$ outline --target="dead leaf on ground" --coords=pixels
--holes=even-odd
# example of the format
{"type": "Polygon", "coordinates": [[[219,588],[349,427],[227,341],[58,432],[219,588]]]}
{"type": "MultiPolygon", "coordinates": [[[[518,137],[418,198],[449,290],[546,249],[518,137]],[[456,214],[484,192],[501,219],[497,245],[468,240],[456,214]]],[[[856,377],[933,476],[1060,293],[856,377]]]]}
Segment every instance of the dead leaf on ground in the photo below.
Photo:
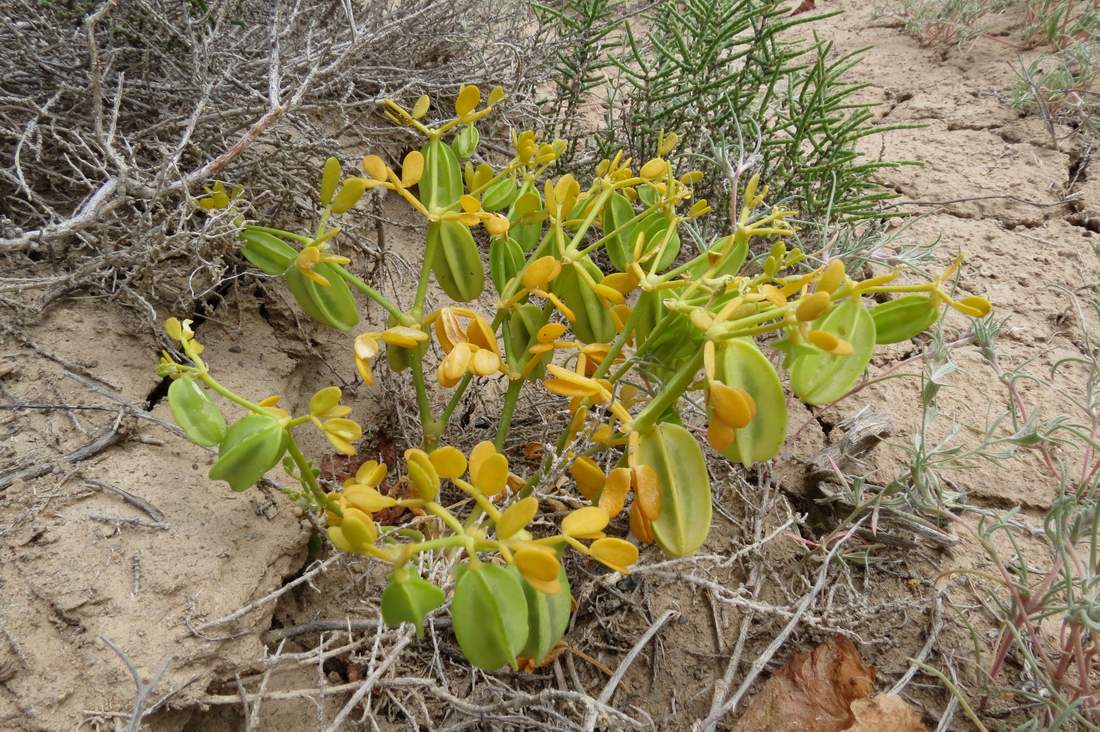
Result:
{"type": "Polygon", "coordinates": [[[768,680],[733,727],[736,732],[868,732],[887,729],[891,732],[916,732],[924,730],[918,714],[897,696],[881,695],[869,702],[875,675],[875,667],[863,664],[858,651],[848,638],[838,637],[806,653],[798,654],[781,670],[768,680]]]}
{"type": "Polygon", "coordinates": [[[897,695],[887,694],[879,694],[870,700],[857,700],[852,702],[851,708],[856,720],[854,724],[845,732],[879,732],[886,729],[892,732],[926,732],[926,728],[916,710],[897,695]]]}
{"type": "Polygon", "coordinates": [[[792,16],[817,9],[815,7],[815,0],[803,0],[799,6],[791,13],[792,16]]]}

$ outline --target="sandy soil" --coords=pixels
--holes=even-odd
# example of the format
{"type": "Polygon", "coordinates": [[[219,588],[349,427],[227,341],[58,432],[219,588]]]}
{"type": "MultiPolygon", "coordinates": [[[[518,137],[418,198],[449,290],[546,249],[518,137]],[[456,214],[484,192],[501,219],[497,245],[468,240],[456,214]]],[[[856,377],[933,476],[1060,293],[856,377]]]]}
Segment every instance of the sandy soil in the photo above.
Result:
{"type": "MultiPolygon", "coordinates": [[[[212,454],[185,441],[173,427],[154,372],[158,338],[134,312],[98,302],[70,300],[55,304],[25,335],[0,329],[0,615],[0,728],[21,730],[108,729],[127,717],[134,694],[128,671],[104,640],[114,642],[147,677],[170,658],[152,698],[167,701],[151,719],[152,729],[241,729],[241,706],[222,702],[243,683],[252,691],[277,646],[278,629],[324,619],[374,619],[384,575],[369,563],[342,559],[273,602],[261,602],[233,622],[208,624],[273,593],[310,566],[307,523],[277,490],[232,493],[205,478],[212,454]]],[[[1041,370],[1080,349],[1074,312],[1061,288],[1079,292],[1100,280],[1100,171],[1080,170],[1072,147],[1054,145],[1039,119],[1018,117],[1004,101],[1013,81],[1013,53],[1000,41],[980,40],[965,52],[924,49],[866,3],[841,0],[818,5],[846,11],[813,27],[841,53],[872,45],[858,71],[882,124],[917,122],[923,127],[866,139],[867,154],[922,162],[881,173],[882,184],[899,192],[904,209],[924,215],[897,233],[898,241],[935,242],[937,268],[964,252],[963,290],[986,295],[1008,320],[1002,340],[1002,361],[1041,370]]],[[[715,602],[706,587],[670,572],[644,572],[615,586],[595,581],[580,598],[570,644],[612,669],[653,619],[670,607],[680,614],[631,668],[614,704],[650,716],[656,729],[683,729],[706,710],[744,619],[750,619],[745,658],[768,643],[783,621],[782,613],[747,612],[753,601],[787,607],[792,579],[809,574],[799,543],[782,538],[758,549],[770,578],[755,597],[736,591],[750,581],[740,563],[711,563],[708,575],[729,602],[715,602]]],[[[799,431],[776,466],[761,475],[774,489],[748,492],[732,470],[716,474],[718,514],[705,553],[728,556],[752,541],[753,521],[767,532],[783,524],[792,511],[810,510],[809,459],[844,435],[834,426],[870,404],[892,424],[892,435],[866,459],[869,479],[889,481],[903,469],[915,426],[919,377],[883,381],[817,417],[795,406],[791,424],[799,431]]],[[[984,560],[963,531],[963,542],[948,552],[926,546],[895,551],[816,607],[779,660],[838,631],[851,635],[888,684],[903,672],[924,643],[936,573],[953,566],[981,566],[984,560]]],[[[226,384],[259,397],[272,393],[303,399],[324,384],[353,382],[351,360],[320,355],[346,353],[346,339],[295,321],[294,310],[271,287],[260,308],[253,289],[234,290],[199,333],[226,384]]],[[[963,350],[955,356],[961,368],[942,393],[937,435],[962,425],[958,440],[972,443],[1003,410],[1004,391],[976,353],[963,350]]],[[[983,464],[951,476],[973,503],[997,508],[1020,504],[1035,516],[1057,491],[1029,454],[983,464]]],[[[257,720],[260,729],[307,729],[333,716],[343,699],[266,701],[257,720]]],[[[593,664],[571,655],[531,679],[500,673],[494,682],[533,691],[550,684],[582,685],[596,695],[607,677],[593,664]]],[[[386,387],[350,394],[369,436],[401,441],[400,404],[386,387]]],[[[397,207],[387,205],[389,255],[383,287],[400,290],[420,244],[397,207]]],[[[353,679],[345,658],[294,666],[270,677],[269,690],[304,689],[353,679]]],[[[468,404],[467,437],[479,439],[494,402],[491,393],[468,404]]],[[[934,723],[946,699],[927,683],[911,689],[913,702],[934,723]]],[[[922,343],[905,343],[877,355],[871,375],[883,373],[918,351],[922,343]]],[[[949,622],[934,652],[963,653],[963,633],[949,622]]],[[[316,635],[292,637],[282,652],[304,652],[316,645],[316,635]]],[[[399,706],[389,705],[383,728],[406,729],[399,706]]],[[[462,698],[481,682],[471,676],[449,690],[462,698]]],[[[434,704],[413,714],[445,721],[448,712],[434,704]]],[[[1066,410],[1058,397],[1042,401],[1044,415],[1066,410]]],[[[948,341],[961,334],[962,319],[947,319],[948,341]]],[[[661,559],[647,551],[642,564],[661,559]]],[[[916,364],[899,373],[920,374],[916,364]]]]}

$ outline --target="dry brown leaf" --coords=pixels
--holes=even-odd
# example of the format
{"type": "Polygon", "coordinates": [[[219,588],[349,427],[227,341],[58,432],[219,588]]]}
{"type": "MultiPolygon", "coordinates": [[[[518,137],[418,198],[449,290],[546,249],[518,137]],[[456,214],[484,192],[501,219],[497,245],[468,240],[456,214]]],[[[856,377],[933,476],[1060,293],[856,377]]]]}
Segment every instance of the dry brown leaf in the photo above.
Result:
{"type": "Polygon", "coordinates": [[[874,667],[864,665],[854,644],[848,638],[838,637],[806,653],[798,654],[780,671],[767,681],[761,690],[752,700],[734,727],[737,732],[843,732],[856,720],[849,706],[854,700],[867,698],[871,693],[875,671],[874,667]]]}
{"type": "Polygon", "coordinates": [[[804,0],[791,14],[792,16],[817,9],[815,7],[815,0],[804,0]]]}
{"type": "Polygon", "coordinates": [[[734,727],[735,732],[901,732],[926,732],[918,713],[897,695],[881,694],[869,701],[875,675],[874,666],[864,665],[858,651],[848,638],[838,637],[806,653],[800,654],[791,659],[785,667],[768,680],[750,703],[734,727]]]}
{"type": "Polygon", "coordinates": [[[851,709],[855,717],[855,723],[845,732],[879,732],[886,729],[892,732],[927,732],[918,712],[897,695],[887,694],[878,694],[872,700],[861,699],[852,702],[851,709]]]}

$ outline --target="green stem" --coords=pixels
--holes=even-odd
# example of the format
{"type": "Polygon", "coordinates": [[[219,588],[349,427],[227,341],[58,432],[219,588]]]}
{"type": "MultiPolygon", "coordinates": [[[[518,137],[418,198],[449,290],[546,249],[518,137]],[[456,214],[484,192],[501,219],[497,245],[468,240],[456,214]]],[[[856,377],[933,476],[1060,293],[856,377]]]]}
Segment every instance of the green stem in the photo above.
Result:
{"type": "Polygon", "coordinates": [[[455,516],[443,506],[433,501],[425,503],[425,509],[430,513],[438,517],[456,534],[463,537],[465,536],[465,529],[455,516]]]}
{"type": "Polygon", "coordinates": [[[615,190],[609,188],[602,191],[599,195],[596,202],[590,207],[589,212],[577,230],[565,251],[569,255],[577,255],[578,248],[585,235],[599,213],[603,208],[607,200],[615,190]]]}
{"type": "Polygon", "coordinates": [[[657,395],[635,419],[633,425],[634,431],[641,432],[645,431],[652,427],[656,422],[678,399],[694,379],[695,375],[703,361],[703,351],[701,348],[698,353],[685,363],[665,385],[657,395]]]}
{"type": "Polygon", "coordinates": [[[288,440],[288,451],[298,470],[302,481],[318,503],[326,509],[342,517],[342,511],[338,504],[329,497],[319,485],[307,459],[291,435],[288,440]]]}
{"type": "Polygon", "coordinates": [[[616,336],[609,349],[608,353],[598,366],[592,377],[596,379],[602,378],[613,363],[616,357],[619,355],[637,324],[641,316],[643,308],[636,305],[631,311],[625,323],[621,332],[616,336]]]}
{"type": "Polygon", "coordinates": [[[445,430],[466,389],[473,379],[473,375],[467,372],[462,378],[440,416],[438,420],[441,433],[445,430]]]}
{"type": "Polygon", "coordinates": [[[638,222],[643,218],[656,211],[660,208],[660,204],[655,204],[638,213],[632,218],[610,231],[605,231],[602,236],[578,251],[576,256],[584,256],[621,233],[625,233],[626,230],[638,222]]]}
{"type": "Polygon", "coordinates": [[[417,399],[419,415],[423,434],[423,449],[430,449],[434,448],[442,432],[441,424],[434,417],[428,396],[423,367],[423,355],[420,347],[410,350],[410,367],[417,399]]]}
{"type": "Polygon", "coordinates": [[[348,271],[342,267],[335,268],[349,284],[362,292],[392,315],[403,325],[411,325],[415,322],[404,313],[392,302],[357,276],[348,271]]]}
{"type": "Polygon", "coordinates": [[[280,237],[287,237],[304,244],[308,244],[313,241],[308,236],[276,228],[253,225],[248,225],[243,228],[248,230],[271,234],[280,237]]]}
{"type": "MultiPolygon", "coordinates": [[[[441,240],[440,235],[434,236],[428,233],[426,250],[419,276],[418,285],[414,301],[413,312],[414,316],[418,321],[422,319],[422,311],[427,294],[432,263],[439,247],[441,240]]],[[[429,232],[432,226],[439,226],[435,223],[428,223],[429,232]]]]}
{"type": "Polygon", "coordinates": [[[241,397],[220,384],[207,371],[196,372],[200,380],[201,380],[214,391],[228,400],[253,412],[260,414],[271,414],[268,410],[241,397]]]}
{"type": "Polygon", "coordinates": [[[504,439],[509,429],[522,387],[523,383],[522,379],[510,381],[504,398],[504,402],[497,433],[494,444],[498,451],[503,451],[504,439]]]}

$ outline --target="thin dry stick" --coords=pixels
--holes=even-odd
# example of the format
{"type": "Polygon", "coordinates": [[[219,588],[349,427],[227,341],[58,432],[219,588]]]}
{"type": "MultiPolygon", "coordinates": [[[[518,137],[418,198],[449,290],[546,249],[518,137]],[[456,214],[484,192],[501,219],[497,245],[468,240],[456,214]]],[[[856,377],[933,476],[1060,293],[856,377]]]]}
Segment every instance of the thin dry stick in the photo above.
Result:
{"type": "Polygon", "coordinates": [[[814,585],[809,593],[802,599],[792,617],[761,655],[756,658],[742,683],[733,696],[718,709],[694,727],[697,732],[705,732],[715,729],[718,721],[726,715],[734,711],[755,680],[797,627],[801,618],[825,586],[831,564],[839,550],[855,533],[868,516],[863,516],[837,542],[825,557],[814,585]]]}
{"type": "Polygon", "coordinates": [[[236,620],[252,611],[277,599],[287,592],[304,583],[308,582],[320,573],[324,571],[335,562],[343,558],[342,554],[337,554],[317,564],[299,577],[265,596],[221,618],[204,623],[190,629],[195,634],[204,630],[236,620]]]}
{"type": "MultiPolygon", "coordinates": [[[[598,699],[599,704],[606,705],[610,702],[612,695],[630,666],[643,649],[662,627],[671,619],[678,614],[675,610],[669,609],[653,623],[639,639],[620,663],[618,667],[606,684],[598,699]]],[[[599,708],[591,707],[587,715],[584,727],[589,732],[595,729],[599,708]]]]}
{"type": "Polygon", "coordinates": [[[98,636],[124,663],[131,675],[135,686],[135,699],[132,711],[126,727],[126,732],[139,732],[148,696],[159,682],[172,660],[171,656],[165,657],[157,671],[147,684],[144,680],[140,672],[127,655],[106,636],[98,636]]]}
{"type": "Polygon", "coordinates": [[[365,695],[373,689],[383,674],[398,660],[403,649],[412,641],[407,630],[405,636],[400,639],[394,648],[390,650],[387,656],[375,670],[360,686],[340,711],[331,725],[327,728],[327,732],[335,732],[341,727],[348,716],[358,705],[365,695]]]}
{"type": "Polygon", "coordinates": [[[907,671],[890,690],[889,694],[899,695],[906,686],[920,669],[920,664],[924,662],[930,653],[942,630],[943,624],[943,601],[941,592],[937,594],[933,603],[931,625],[926,642],[911,664],[907,671]]]}

